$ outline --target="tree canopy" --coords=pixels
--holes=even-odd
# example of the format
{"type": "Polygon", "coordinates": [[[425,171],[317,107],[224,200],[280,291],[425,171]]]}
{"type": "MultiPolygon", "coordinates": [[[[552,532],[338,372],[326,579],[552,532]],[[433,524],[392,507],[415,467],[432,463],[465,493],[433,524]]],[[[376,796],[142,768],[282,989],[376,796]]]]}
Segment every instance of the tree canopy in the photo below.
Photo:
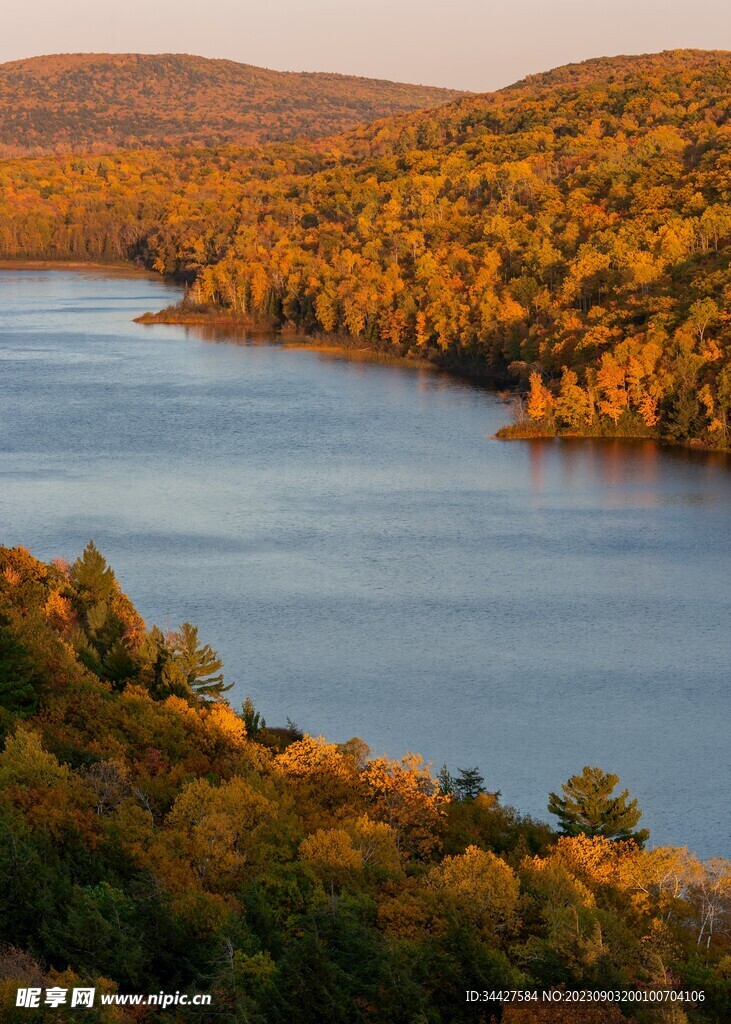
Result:
{"type": "Polygon", "coordinates": [[[162,319],[226,314],[243,321],[331,336],[393,355],[430,360],[463,372],[511,381],[527,392],[513,434],[651,435],[726,449],[731,438],[730,273],[731,201],[728,178],[730,136],[725,114],[731,82],[731,60],[725,52],[688,51],[594,60],[533,77],[491,95],[465,97],[442,107],[378,122],[323,141],[254,146],[110,153],[0,162],[0,258],[130,260],[188,281],[187,305],[162,319]]]}
{"type": "Polygon", "coordinates": [[[439,105],[458,95],[459,91],[334,74],[280,72],[230,61],[183,54],[110,54],[81,53],[46,55],[0,64],[0,151],[9,154],[52,152],[107,152],[111,149],[152,148],[262,142],[329,135],[387,116],[439,105]]]}
{"type": "Polygon", "coordinates": [[[585,766],[580,775],[575,775],[562,785],[563,797],[550,792],[548,807],[549,812],[557,816],[563,834],[572,836],[585,835],[591,837],[601,837],[613,840],[631,840],[641,845],[649,838],[649,830],[633,831],[642,815],[636,798],[630,798],[629,790],[624,790],[617,795],[613,795],[620,778],[616,774],[604,772],[600,767],[585,766]]]}

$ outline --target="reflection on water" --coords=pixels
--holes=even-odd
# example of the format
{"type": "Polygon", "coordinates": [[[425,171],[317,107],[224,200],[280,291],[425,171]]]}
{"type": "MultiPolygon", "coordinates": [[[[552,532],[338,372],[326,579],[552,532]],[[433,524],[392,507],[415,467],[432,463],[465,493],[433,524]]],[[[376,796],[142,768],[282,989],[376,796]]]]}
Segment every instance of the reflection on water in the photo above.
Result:
{"type": "Polygon", "coordinates": [[[93,535],[148,619],[170,627],[189,617],[224,655],[238,701],[249,693],[271,723],[291,716],[304,728],[339,739],[361,734],[379,753],[415,749],[454,768],[480,765],[489,786],[531,813],[544,814],[547,792],[587,762],[617,771],[639,798],[656,841],[686,843],[704,853],[729,853],[728,693],[731,472],[727,457],[639,441],[491,441],[510,406],[494,394],[443,374],[330,358],[242,337],[237,345],[181,327],[136,325],[131,317],[171,302],[170,290],[156,280],[53,273],[0,273],[0,510],[4,543],[24,544],[40,557],[74,556],[93,535]]]}
{"type": "Polygon", "coordinates": [[[717,500],[718,496],[712,483],[717,474],[731,472],[731,458],[729,454],[661,444],[649,439],[636,440],[560,438],[556,439],[532,439],[515,443],[524,444],[529,450],[531,482],[533,490],[538,493],[543,492],[546,476],[558,473],[565,491],[582,490],[588,478],[606,490],[607,500],[617,507],[623,506],[631,496],[639,504],[650,507],[666,504],[701,504],[717,500]],[[668,492],[663,470],[669,470],[674,462],[689,467],[697,489],[668,492]]]}

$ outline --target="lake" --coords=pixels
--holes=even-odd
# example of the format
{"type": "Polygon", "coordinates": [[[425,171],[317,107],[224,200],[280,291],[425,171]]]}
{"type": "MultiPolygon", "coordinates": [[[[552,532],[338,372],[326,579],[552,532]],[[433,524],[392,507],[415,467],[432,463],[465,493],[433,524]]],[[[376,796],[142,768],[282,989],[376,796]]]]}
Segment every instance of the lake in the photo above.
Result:
{"type": "Polygon", "coordinates": [[[304,730],[338,740],[361,735],[377,754],[418,750],[439,769],[479,766],[489,787],[524,810],[546,818],[547,793],[587,763],[617,772],[639,800],[654,843],[687,844],[703,855],[731,853],[728,681],[731,658],[731,471],[727,457],[641,443],[585,441],[499,442],[490,438],[511,414],[500,396],[441,373],[345,360],[269,344],[209,340],[182,326],[138,326],[131,318],[175,301],[177,291],[153,277],[66,271],[5,270],[0,277],[0,543],[26,546],[39,558],[75,557],[92,536],[147,620],[172,629],[188,618],[224,657],[235,706],[248,694],[272,726],[292,717],[304,730]]]}

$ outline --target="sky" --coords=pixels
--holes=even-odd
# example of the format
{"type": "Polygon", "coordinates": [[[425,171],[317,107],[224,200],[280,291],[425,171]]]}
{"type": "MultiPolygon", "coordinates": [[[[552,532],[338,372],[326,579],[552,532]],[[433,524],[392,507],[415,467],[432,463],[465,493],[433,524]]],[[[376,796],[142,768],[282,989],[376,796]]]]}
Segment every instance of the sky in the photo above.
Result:
{"type": "Polygon", "coordinates": [[[225,58],[280,70],[330,71],[410,82],[484,91],[507,85],[528,74],[592,57],[689,47],[731,50],[731,3],[727,0],[120,0],[26,0],[9,4],[3,14],[0,38],[0,62],[42,54],[65,52],[173,52],[225,58]]]}

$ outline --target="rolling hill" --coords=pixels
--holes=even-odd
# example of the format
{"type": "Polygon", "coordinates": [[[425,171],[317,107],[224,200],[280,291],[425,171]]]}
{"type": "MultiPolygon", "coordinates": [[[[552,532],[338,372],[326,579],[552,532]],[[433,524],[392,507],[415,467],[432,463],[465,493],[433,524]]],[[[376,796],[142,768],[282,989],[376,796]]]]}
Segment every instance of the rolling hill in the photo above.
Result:
{"type": "Polygon", "coordinates": [[[247,144],[324,136],[391,115],[439,105],[461,94],[455,91],[333,74],[279,72],[231,61],[176,54],[59,54],[0,64],[0,149],[7,155],[38,154],[45,152],[89,151],[230,143],[247,144]]]}

